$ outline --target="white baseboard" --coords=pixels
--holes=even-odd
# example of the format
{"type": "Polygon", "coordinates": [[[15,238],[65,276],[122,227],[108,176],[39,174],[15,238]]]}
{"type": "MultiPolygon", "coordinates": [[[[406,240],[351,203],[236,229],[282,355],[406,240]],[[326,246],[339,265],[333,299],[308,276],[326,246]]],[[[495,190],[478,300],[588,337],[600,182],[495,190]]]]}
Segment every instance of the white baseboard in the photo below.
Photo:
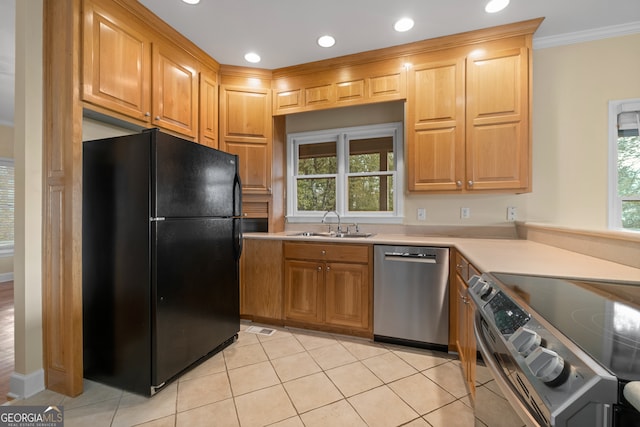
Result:
{"type": "Polygon", "coordinates": [[[5,282],[13,281],[14,280],[14,276],[13,272],[8,272],[10,273],[0,273],[0,283],[5,282]]]}
{"type": "Polygon", "coordinates": [[[10,375],[10,389],[8,396],[13,399],[24,399],[32,396],[45,389],[44,374],[43,368],[26,375],[20,374],[15,372],[10,375]]]}

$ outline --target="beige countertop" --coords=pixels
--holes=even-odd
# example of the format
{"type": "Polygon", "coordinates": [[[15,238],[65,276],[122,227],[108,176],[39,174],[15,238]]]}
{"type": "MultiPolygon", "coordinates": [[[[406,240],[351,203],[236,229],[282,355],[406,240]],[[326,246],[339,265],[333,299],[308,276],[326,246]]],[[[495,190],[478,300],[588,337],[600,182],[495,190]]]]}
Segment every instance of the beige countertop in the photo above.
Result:
{"type": "Polygon", "coordinates": [[[631,281],[640,282],[640,269],[635,268],[539,243],[527,240],[467,238],[442,236],[422,236],[395,234],[379,234],[366,238],[340,238],[295,236],[296,231],[277,233],[244,233],[245,239],[268,239],[318,242],[399,245],[408,245],[454,247],[459,251],[475,266],[483,272],[498,272],[588,278],[595,279],[631,281]]]}

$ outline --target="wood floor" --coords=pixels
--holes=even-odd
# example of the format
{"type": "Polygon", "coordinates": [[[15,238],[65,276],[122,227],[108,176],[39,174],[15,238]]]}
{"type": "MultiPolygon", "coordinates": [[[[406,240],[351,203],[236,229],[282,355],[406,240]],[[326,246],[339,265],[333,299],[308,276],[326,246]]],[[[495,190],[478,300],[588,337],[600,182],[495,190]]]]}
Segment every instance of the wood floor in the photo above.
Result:
{"type": "Polygon", "coordinates": [[[0,283],[0,405],[6,402],[9,391],[9,379],[14,369],[14,290],[13,281],[9,282],[4,282],[0,283]]]}

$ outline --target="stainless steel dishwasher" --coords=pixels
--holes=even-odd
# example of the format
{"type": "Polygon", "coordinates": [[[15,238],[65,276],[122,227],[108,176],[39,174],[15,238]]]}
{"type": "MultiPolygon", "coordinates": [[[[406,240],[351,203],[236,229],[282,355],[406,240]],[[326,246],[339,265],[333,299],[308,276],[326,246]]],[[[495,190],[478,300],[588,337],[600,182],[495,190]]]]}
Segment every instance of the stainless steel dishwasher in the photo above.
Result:
{"type": "Polygon", "coordinates": [[[449,261],[449,248],[399,246],[374,245],[374,340],[447,351],[449,330],[449,296],[448,283],[449,261]]]}

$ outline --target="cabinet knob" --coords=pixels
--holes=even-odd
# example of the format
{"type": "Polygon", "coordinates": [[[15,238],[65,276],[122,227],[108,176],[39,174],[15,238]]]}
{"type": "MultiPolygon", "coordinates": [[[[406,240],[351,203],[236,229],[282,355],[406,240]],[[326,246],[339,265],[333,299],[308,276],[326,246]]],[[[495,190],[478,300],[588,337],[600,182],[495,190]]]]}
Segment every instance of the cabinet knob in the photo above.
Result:
{"type": "Polygon", "coordinates": [[[150,112],[145,112],[144,115],[146,117],[150,117],[151,113],[150,115],[150,112]]]}
{"type": "Polygon", "coordinates": [[[474,181],[470,180],[468,182],[468,186],[471,187],[472,187],[474,183],[472,182],[474,181]]]}
{"type": "Polygon", "coordinates": [[[326,250],[322,250],[321,253],[322,255],[326,255],[326,250]]]}
{"type": "Polygon", "coordinates": [[[330,271],[330,267],[328,265],[326,268],[326,271],[330,271]]]}
{"type": "Polygon", "coordinates": [[[462,187],[462,182],[459,180],[456,181],[456,185],[458,188],[462,187]]]}
{"type": "Polygon", "coordinates": [[[155,119],[156,120],[160,120],[160,116],[156,116],[155,119]]]}
{"type": "Polygon", "coordinates": [[[320,267],[319,265],[317,268],[318,271],[321,271],[322,269],[321,265],[320,267]]]}

